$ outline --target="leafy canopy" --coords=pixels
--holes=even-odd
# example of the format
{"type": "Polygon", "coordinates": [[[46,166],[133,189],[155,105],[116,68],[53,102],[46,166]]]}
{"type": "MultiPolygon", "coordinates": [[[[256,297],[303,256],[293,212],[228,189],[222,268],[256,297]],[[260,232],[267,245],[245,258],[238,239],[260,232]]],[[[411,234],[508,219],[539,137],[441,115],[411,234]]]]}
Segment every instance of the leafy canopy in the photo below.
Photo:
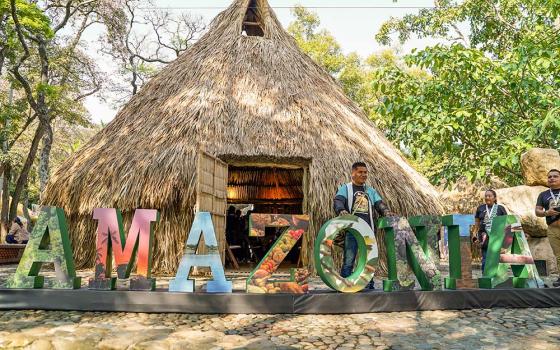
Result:
{"type": "Polygon", "coordinates": [[[454,1],[439,1],[437,9],[426,9],[400,19],[391,19],[384,24],[376,38],[382,43],[389,44],[395,33],[402,42],[414,35],[421,37],[435,36],[454,41],[448,45],[437,45],[406,55],[405,60],[408,67],[419,67],[430,73],[428,77],[415,76],[397,66],[377,71],[372,83],[377,91],[383,92],[383,101],[376,110],[387,123],[388,137],[403,147],[413,159],[438,166],[430,174],[434,181],[455,180],[465,175],[469,180],[486,179],[492,174],[514,183],[521,183],[519,159],[521,153],[532,147],[559,148],[558,138],[560,127],[560,39],[559,2],[542,0],[510,0],[504,1],[469,0],[458,3],[454,1]],[[470,30],[467,36],[459,29],[466,25],[470,30]]]}

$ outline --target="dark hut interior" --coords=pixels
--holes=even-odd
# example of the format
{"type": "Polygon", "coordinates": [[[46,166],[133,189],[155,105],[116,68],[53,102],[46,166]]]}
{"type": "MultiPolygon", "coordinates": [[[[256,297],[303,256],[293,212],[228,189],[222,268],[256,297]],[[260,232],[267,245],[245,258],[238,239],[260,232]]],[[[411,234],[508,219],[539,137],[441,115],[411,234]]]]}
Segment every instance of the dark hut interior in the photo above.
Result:
{"type": "Polygon", "coordinates": [[[262,20],[262,9],[258,5],[257,0],[251,0],[246,12],[243,22],[242,30],[249,36],[264,36],[264,24],[262,20]]]}
{"type": "MultiPolygon", "coordinates": [[[[289,168],[242,166],[230,166],[228,168],[227,200],[228,206],[233,205],[237,207],[250,207],[254,213],[283,214],[303,214],[304,193],[303,186],[304,170],[300,168],[289,168]]],[[[266,237],[251,237],[250,242],[252,249],[251,253],[256,255],[256,258],[261,258],[266,251],[273,243],[282,229],[271,227],[266,229],[266,237]]],[[[280,267],[289,267],[300,262],[301,240],[292,250],[280,267]]]]}
{"type": "Polygon", "coordinates": [[[238,167],[230,166],[228,169],[228,177],[227,196],[228,204],[254,204],[253,211],[259,213],[290,214],[303,214],[303,169],[264,168],[260,167],[238,167]]]}

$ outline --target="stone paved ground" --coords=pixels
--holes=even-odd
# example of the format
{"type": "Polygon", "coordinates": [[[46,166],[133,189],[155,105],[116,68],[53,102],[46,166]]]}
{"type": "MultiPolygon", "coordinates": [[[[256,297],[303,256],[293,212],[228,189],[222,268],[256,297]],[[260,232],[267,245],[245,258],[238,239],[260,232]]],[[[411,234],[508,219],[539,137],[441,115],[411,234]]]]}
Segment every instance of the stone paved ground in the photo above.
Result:
{"type": "Polygon", "coordinates": [[[492,349],[554,349],[560,347],[560,308],[551,309],[444,311],[412,312],[342,315],[210,315],[156,314],[24,311],[3,311],[0,316],[0,347],[4,349],[20,348],[35,349],[332,349],[492,349]]]}
{"type": "MultiPolygon", "coordinates": [[[[274,349],[480,349],[560,349],[560,308],[545,309],[507,309],[356,314],[352,315],[206,315],[78,312],[41,311],[0,311],[0,349],[274,349]]],[[[15,270],[15,266],[0,267],[0,285],[15,270]]],[[[230,275],[234,280],[234,289],[242,289],[244,276],[230,275]]],[[[165,287],[169,278],[158,278],[158,287],[165,287]]],[[[80,271],[84,285],[91,271],[80,271]]],[[[312,288],[322,288],[321,282],[314,279],[312,288]]]]}

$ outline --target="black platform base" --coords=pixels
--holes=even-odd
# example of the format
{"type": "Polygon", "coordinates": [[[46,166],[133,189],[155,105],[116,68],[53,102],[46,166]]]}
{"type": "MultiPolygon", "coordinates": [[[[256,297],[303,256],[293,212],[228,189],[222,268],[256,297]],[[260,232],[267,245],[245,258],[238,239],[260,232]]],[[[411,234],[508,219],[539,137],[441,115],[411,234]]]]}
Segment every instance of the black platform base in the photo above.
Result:
{"type": "Polygon", "coordinates": [[[376,291],[348,294],[325,291],[316,291],[305,295],[289,294],[271,294],[267,295],[242,293],[222,294],[198,293],[172,293],[162,290],[151,292],[125,291],[65,290],[39,289],[0,289],[0,309],[26,309],[127,312],[170,313],[199,313],[212,314],[221,313],[302,314],[330,314],[438,310],[470,309],[503,307],[507,308],[560,307],[560,288],[558,289],[540,289],[450,290],[429,292],[415,291],[385,293],[381,291],[376,291]]]}

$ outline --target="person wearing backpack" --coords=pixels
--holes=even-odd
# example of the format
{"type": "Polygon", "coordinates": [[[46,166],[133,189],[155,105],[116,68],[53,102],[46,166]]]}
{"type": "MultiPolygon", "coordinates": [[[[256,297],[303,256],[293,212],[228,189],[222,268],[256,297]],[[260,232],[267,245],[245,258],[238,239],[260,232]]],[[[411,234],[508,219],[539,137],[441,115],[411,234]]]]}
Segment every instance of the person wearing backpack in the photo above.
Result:
{"type": "MultiPolygon", "coordinates": [[[[352,214],[364,220],[372,229],[375,233],[374,223],[378,214],[382,216],[390,216],[394,215],[388,208],[378,193],[373,187],[366,185],[368,174],[368,170],[365,162],[357,162],[352,165],[351,182],[340,186],[334,199],[334,210],[338,216],[352,214]]],[[[343,265],[340,273],[342,277],[347,277],[351,275],[358,250],[357,242],[353,235],[347,233],[344,238],[343,259],[343,265]]],[[[374,289],[374,283],[372,279],[366,288],[374,289]]]]}

